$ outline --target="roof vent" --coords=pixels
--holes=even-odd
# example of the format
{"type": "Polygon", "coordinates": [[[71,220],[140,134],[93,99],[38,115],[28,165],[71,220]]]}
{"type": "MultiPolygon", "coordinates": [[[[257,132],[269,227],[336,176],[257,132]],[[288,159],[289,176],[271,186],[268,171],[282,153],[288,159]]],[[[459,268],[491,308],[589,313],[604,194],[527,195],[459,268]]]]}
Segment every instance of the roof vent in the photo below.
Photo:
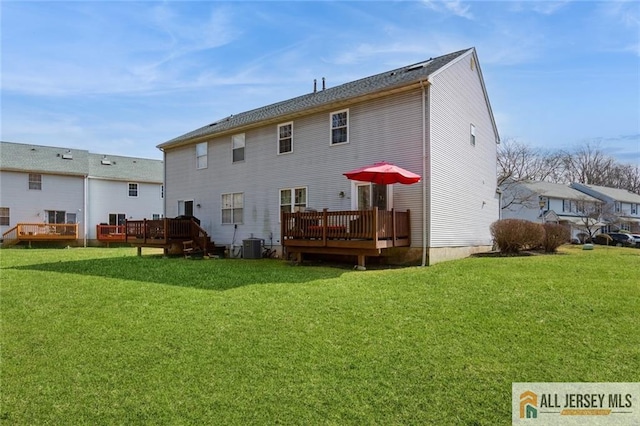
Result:
{"type": "Polygon", "coordinates": [[[406,70],[407,72],[423,68],[431,61],[426,61],[421,63],[420,63],[409,66],[406,70]]]}
{"type": "Polygon", "coordinates": [[[106,155],[105,154],[101,160],[101,164],[104,165],[110,165],[112,164],[111,161],[107,159],[106,155]]]}
{"type": "Polygon", "coordinates": [[[73,158],[71,151],[72,150],[67,149],[65,153],[61,155],[62,159],[68,160],[72,160],[73,158]]]}

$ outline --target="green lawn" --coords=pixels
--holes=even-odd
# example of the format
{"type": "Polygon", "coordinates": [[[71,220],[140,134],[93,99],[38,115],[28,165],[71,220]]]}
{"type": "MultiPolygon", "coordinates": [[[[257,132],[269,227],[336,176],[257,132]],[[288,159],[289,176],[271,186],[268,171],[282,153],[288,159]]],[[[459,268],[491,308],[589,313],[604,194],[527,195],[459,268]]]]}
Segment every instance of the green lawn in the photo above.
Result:
{"type": "Polygon", "coordinates": [[[300,424],[440,424],[483,425],[511,424],[511,382],[640,382],[640,249],[597,247],[593,252],[564,247],[558,255],[500,258],[472,258],[439,264],[432,267],[360,271],[318,266],[293,266],[278,260],[204,260],[166,259],[147,250],[139,259],[134,248],[102,249],[1,249],[1,392],[0,421],[6,424],[106,424],[300,424]]]}

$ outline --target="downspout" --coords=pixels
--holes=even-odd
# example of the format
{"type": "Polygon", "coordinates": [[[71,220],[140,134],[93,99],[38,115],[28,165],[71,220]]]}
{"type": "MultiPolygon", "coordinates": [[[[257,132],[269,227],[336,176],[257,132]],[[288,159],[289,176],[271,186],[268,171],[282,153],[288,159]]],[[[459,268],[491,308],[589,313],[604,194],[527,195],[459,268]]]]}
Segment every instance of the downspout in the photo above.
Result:
{"type": "Polygon", "coordinates": [[[422,259],[421,266],[426,266],[427,258],[427,246],[428,242],[427,233],[427,200],[427,168],[426,164],[427,160],[427,133],[426,135],[427,127],[426,118],[427,110],[427,106],[426,97],[428,93],[428,83],[422,80],[420,81],[422,92],[422,259]]]}
{"type": "Polygon", "coordinates": [[[83,225],[84,229],[83,234],[83,247],[86,248],[87,246],[87,241],[88,223],[87,225],[88,217],[87,207],[88,205],[88,191],[89,193],[88,184],[88,175],[85,175],[84,180],[84,185],[83,218],[83,225]]]}
{"type": "Polygon", "coordinates": [[[162,151],[163,155],[163,173],[162,192],[163,210],[162,214],[163,218],[166,218],[166,197],[167,193],[166,180],[166,154],[165,150],[161,148],[160,150],[162,151]]]}

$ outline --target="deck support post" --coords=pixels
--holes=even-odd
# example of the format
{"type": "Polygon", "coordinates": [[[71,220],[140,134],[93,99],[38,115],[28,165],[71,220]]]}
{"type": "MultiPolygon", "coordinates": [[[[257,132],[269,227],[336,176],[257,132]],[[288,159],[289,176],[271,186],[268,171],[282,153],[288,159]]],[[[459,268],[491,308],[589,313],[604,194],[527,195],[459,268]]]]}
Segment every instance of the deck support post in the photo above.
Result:
{"type": "Polygon", "coordinates": [[[141,257],[142,255],[142,247],[138,246],[140,247],[137,247],[137,256],[141,257]]]}
{"type": "Polygon", "coordinates": [[[360,254],[356,257],[358,258],[358,262],[356,266],[356,269],[359,270],[366,270],[365,264],[365,260],[366,256],[361,254],[360,254]]]}

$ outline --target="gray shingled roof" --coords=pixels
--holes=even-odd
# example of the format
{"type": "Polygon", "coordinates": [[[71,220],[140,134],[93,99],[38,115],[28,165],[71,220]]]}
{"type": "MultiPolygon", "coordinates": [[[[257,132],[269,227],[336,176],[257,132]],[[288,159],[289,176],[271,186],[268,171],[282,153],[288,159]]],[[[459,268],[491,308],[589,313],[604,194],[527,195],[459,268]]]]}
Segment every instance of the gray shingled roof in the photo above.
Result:
{"type": "Polygon", "coordinates": [[[634,203],[640,204],[640,195],[625,189],[612,188],[608,187],[593,185],[585,184],[581,184],[583,186],[612,199],[616,201],[627,203],[634,203]]]}
{"type": "Polygon", "coordinates": [[[326,89],[304,95],[288,100],[227,117],[158,145],[158,148],[163,149],[178,145],[195,138],[217,134],[248,125],[309,110],[334,103],[348,100],[376,93],[380,91],[398,88],[427,79],[432,74],[449,63],[472,49],[465,49],[425,61],[326,89]]]}
{"type": "Polygon", "coordinates": [[[116,180],[163,183],[163,161],[128,157],[97,154],[93,154],[86,150],[15,143],[2,141],[0,145],[0,170],[65,175],[86,176],[116,180]],[[102,164],[102,159],[110,161],[110,165],[102,164]]]}
{"type": "Polygon", "coordinates": [[[163,183],[163,161],[157,160],[118,156],[111,155],[93,154],[89,153],[89,177],[102,178],[113,180],[123,180],[141,182],[150,182],[163,183]]]}
{"type": "Polygon", "coordinates": [[[524,182],[522,185],[537,194],[543,195],[547,197],[561,199],[572,200],[576,200],[588,202],[598,202],[599,200],[573,188],[567,185],[542,181],[538,181],[536,182],[524,182]]]}

